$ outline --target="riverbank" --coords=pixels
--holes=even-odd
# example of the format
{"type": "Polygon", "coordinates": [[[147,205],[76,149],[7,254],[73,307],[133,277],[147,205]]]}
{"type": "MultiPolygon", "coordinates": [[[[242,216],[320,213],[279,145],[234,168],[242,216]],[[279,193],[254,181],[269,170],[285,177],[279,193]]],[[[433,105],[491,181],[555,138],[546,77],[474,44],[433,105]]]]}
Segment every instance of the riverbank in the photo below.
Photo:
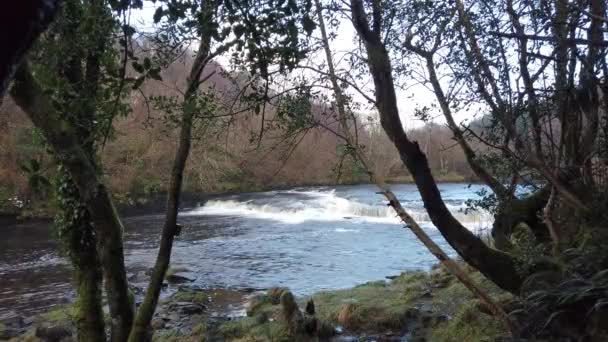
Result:
{"type": "MultiPolygon", "coordinates": [[[[264,291],[257,290],[201,289],[190,287],[185,284],[169,297],[162,300],[152,323],[155,341],[386,341],[431,341],[435,342],[492,341],[507,334],[498,320],[494,319],[464,287],[451,276],[437,267],[430,271],[407,272],[387,280],[367,283],[349,289],[319,292],[309,297],[294,298],[288,289],[275,288],[264,291]]],[[[51,334],[64,336],[66,341],[74,338],[74,310],[68,306],[57,308],[35,318],[25,318],[0,325],[0,339],[11,337],[11,341],[42,341],[51,334]]],[[[511,302],[511,297],[496,287],[472,269],[467,269],[470,275],[497,300],[503,303],[511,302]]]]}

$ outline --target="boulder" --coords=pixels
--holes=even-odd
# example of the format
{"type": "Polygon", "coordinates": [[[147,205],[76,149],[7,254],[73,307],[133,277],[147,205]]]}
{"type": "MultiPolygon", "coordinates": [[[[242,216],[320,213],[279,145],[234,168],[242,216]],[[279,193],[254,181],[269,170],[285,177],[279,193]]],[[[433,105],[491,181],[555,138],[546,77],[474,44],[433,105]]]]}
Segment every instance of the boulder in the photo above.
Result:
{"type": "Polygon", "coordinates": [[[290,291],[284,291],[280,297],[281,313],[281,317],[283,321],[287,324],[288,329],[291,334],[296,334],[304,331],[304,319],[302,314],[300,311],[293,295],[290,291]]]}
{"type": "Polygon", "coordinates": [[[187,315],[191,315],[200,314],[204,312],[206,308],[204,305],[195,303],[187,302],[175,302],[170,305],[173,310],[177,310],[180,314],[187,315]]]}
{"type": "Polygon", "coordinates": [[[305,309],[306,314],[311,315],[315,315],[315,307],[313,299],[311,298],[307,303],[305,309]]]}
{"type": "Polygon", "coordinates": [[[190,282],[194,281],[195,280],[184,275],[176,274],[170,274],[172,275],[167,275],[166,278],[167,281],[172,284],[178,284],[190,282]]]}
{"type": "Polygon", "coordinates": [[[281,298],[284,292],[289,292],[287,289],[278,287],[274,287],[276,288],[271,288],[267,291],[267,295],[270,300],[271,304],[276,305],[280,304],[281,298]]]}
{"type": "Polygon", "coordinates": [[[20,335],[20,331],[16,329],[12,328],[2,328],[0,325],[0,340],[9,340],[13,338],[17,337],[20,335]]]}
{"type": "Polygon", "coordinates": [[[46,342],[59,342],[68,337],[72,336],[70,329],[64,326],[51,326],[47,327],[37,327],[35,332],[35,336],[46,342]]]}

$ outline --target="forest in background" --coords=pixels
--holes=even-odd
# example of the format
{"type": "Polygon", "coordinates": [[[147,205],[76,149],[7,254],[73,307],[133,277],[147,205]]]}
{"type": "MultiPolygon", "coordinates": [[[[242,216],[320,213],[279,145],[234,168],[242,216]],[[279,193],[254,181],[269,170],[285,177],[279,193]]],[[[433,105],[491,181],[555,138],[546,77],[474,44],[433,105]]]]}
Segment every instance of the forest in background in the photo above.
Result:
{"type": "MultiPolygon", "coordinates": [[[[127,24],[131,9],[142,9],[143,1],[69,0],[62,8],[60,1],[46,1],[38,7],[21,8],[24,19],[15,25],[24,29],[8,39],[9,47],[0,53],[0,96],[10,88],[11,97],[46,139],[49,155],[58,160],[56,180],[44,175],[46,164],[32,158],[18,166],[26,175],[32,196],[42,196],[52,187],[60,210],[54,222],[64,251],[73,266],[76,291],[75,330],[80,341],[106,341],[108,330],[112,341],[147,341],[153,332],[151,324],[169,267],[174,240],[183,227],[178,218],[181,191],[195,178],[187,162],[198,158],[196,149],[222,146],[227,151],[249,151],[248,146],[274,151],[281,173],[293,156],[307,137],[315,143],[325,140],[310,134],[320,127],[340,139],[327,144],[336,150],[337,175],[348,169],[350,156],[352,173],[361,167],[405,226],[452,277],[476,299],[475,307],[445,319],[454,327],[477,328],[470,316],[485,315],[501,327],[492,340],[512,341],[603,341],[607,340],[608,300],[607,207],[608,116],[607,7],[603,0],[567,1],[456,0],[452,1],[384,0],[316,1],[284,0],[159,1],[153,17],[159,50],[167,53],[138,58],[131,43],[137,29],[127,24]],[[111,194],[113,168],[106,165],[110,140],[116,145],[129,122],[118,119],[132,114],[135,93],[164,113],[159,119],[167,136],[179,130],[167,193],[167,207],[157,255],[142,302],[136,306],[124,259],[123,223],[111,194]],[[427,119],[439,111],[474,175],[490,189],[472,206],[489,210],[493,217],[491,236],[481,239],[451,212],[438,187],[430,140],[435,134],[417,136],[402,125],[399,89],[418,82],[433,92],[433,106],[416,108],[416,114],[427,119]],[[464,262],[454,261],[407,211],[385,181],[393,167],[374,152],[384,138],[360,116],[366,105],[377,110],[380,126],[415,183],[432,224],[464,262]],[[181,96],[161,96],[145,92],[146,80],[162,80],[161,73],[192,41],[199,45],[183,86],[169,88],[181,96]],[[341,22],[352,24],[357,44],[337,57],[334,42],[341,22]],[[489,120],[480,132],[454,119],[459,113],[481,107],[489,120]],[[250,73],[223,73],[212,61],[229,55],[231,63],[250,73]],[[213,86],[216,75],[227,75],[234,87],[213,86]],[[246,132],[244,142],[216,131],[246,132]],[[313,71],[300,79],[292,77],[295,70],[313,71]],[[103,292],[112,322],[105,322],[103,292]],[[501,289],[493,292],[484,279],[501,289]],[[129,61],[135,70],[126,72],[129,61]]],[[[291,293],[283,292],[278,299],[284,310],[277,327],[282,338],[265,340],[309,340],[321,336],[313,305],[307,305],[304,317],[291,293]],[[305,316],[314,322],[314,329],[305,329],[305,316]]],[[[409,329],[406,306],[387,313],[403,333],[409,329]]],[[[361,323],[377,316],[378,307],[362,312],[361,323]]],[[[446,341],[479,340],[451,332],[446,341]]],[[[337,317],[354,314],[358,307],[346,305],[337,317]]],[[[153,112],[146,110],[146,126],[156,127],[153,112]]],[[[270,328],[268,315],[253,318],[270,328]]]]}
{"type": "MultiPolygon", "coordinates": [[[[260,139],[261,116],[251,110],[199,127],[193,134],[192,157],[186,167],[184,178],[184,191],[210,193],[259,191],[273,188],[293,186],[368,183],[368,175],[344,150],[344,143],[325,127],[337,125],[320,103],[316,114],[318,121],[305,130],[289,135],[286,128],[273,125],[272,113],[264,119],[265,128],[260,139]]],[[[177,95],[185,86],[185,76],[192,63],[191,55],[185,54],[162,71],[162,81],[148,80],[141,86],[140,92],[133,92],[129,97],[131,112],[128,116],[116,118],[113,124],[114,128],[100,153],[106,181],[116,200],[127,204],[145,201],[147,196],[166,191],[178,131],[167,127],[168,115],[152,105],[149,97],[177,95]]],[[[48,153],[44,138],[18,106],[7,97],[0,109],[0,211],[10,212],[21,211],[26,215],[52,215],[53,207],[50,184],[56,176],[56,163],[48,153]]],[[[430,122],[410,130],[409,135],[418,140],[428,156],[431,169],[439,181],[458,182],[475,180],[462,151],[456,144],[447,126],[430,122]]],[[[379,167],[373,172],[380,174],[390,182],[412,182],[412,178],[400,161],[398,153],[381,128],[375,113],[359,115],[359,136],[368,156],[379,167]]],[[[213,63],[206,68],[205,73],[217,70],[206,83],[207,87],[226,100],[237,87],[231,80],[238,79],[238,73],[229,77],[220,64],[213,63]]]]}

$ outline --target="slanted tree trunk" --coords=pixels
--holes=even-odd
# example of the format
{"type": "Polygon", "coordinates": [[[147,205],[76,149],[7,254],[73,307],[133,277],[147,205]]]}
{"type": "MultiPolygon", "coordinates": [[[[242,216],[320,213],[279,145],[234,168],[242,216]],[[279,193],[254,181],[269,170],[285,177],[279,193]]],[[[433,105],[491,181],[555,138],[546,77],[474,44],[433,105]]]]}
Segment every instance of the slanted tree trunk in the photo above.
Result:
{"type": "MultiPolygon", "coordinates": [[[[174,238],[179,232],[177,220],[184,171],[191,147],[191,135],[194,116],[197,109],[195,103],[197,94],[201,81],[202,71],[209,61],[211,36],[208,31],[204,29],[197,53],[188,79],[186,92],[184,93],[183,110],[181,119],[179,140],[171,175],[171,179],[167,196],[167,206],[164,226],[161,235],[161,239],[158,253],[145,298],[138,311],[129,340],[129,342],[135,342],[144,341],[150,331],[149,326],[158,302],[159,295],[166,272],[169,266],[174,238]]],[[[212,0],[206,3],[208,14],[212,9],[212,0]]]]}
{"type": "Polygon", "coordinates": [[[400,120],[393,80],[392,69],[388,53],[381,39],[381,7],[378,0],[374,1],[372,8],[374,21],[371,28],[361,0],[351,0],[352,22],[365,47],[367,54],[367,63],[374,82],[375,89],[376,105],[379,111],[381,124],[389,138],[396,147],[403,162],[413,177],[432,222],[438,229],[446,240],[463,259],[500,287],[514,293],[518,293],[523,280],[517,269],[515,259],[503,252],[490,248],[458,221],[454,217],[445,205],[433,176],[430,170],[426,156],[422,152],[417,142],[410,141],[404,130],[400,120]]]}
{"type": "Polygon", "coordinates": [[[381,190],[381,192],[402,221],[437,259],[446,270],[453,275],[478,298],[494,314],[504,323],[508,331],[513,332],[514,327],[513,323],[501,306],[496,303],[487,293],[474,283],[474,282],[459,265],[455,262],[434,242],[411,216],[405,210],[398,199],[382,179],[376,176],[372,171],[372,166],[368,160],[350,131],[344,97],[336,75],[324,22],[320,0],[315,0],[321,35],[329,70],[329,75],[336,100],[337,107],[342,135],[343,137],[353,150],[354,157],[359,160],[368,174],[371,182],[377,185],[381,190]]]}
{"type": "Polygon", "coordinates": [[[98,250],[106,284],[106,291],[112,319],[112,341],[125,341],[131,328],[133,317],[133,304],[129,291],[124,262],[124,252],[122,236],[123,232],[123,226],[112,203],[109,193],[101,181],[95,166],[91,161],[88,154],[79,141],[76,129],[55,110],[50,100],[35,80],[27,62],[23,61],[15,74],[15,81],[10,93],[15,101],[29,117],[34,125],[41,131],[47,142],[52,148],[57,159],[68,171],[90,215],[98,242],[98,250]]]}
{"type": "Polygon", "coordinates": [[[501,306],[499,305],[466,274],[459,265],[450,258],[424,231],[413,218],[405,210],[398,199],[382,179],[376,176],[372,171],[372,166],[365,155],[362,151],[355,137],[351,134],[348,122],[348,117],[346,109],[345,100],[336,75],[324,21],[322,14],[322,8],[320,0],[315,0],[321,36],[328,66],[330,79],[336,102],[342,136],[353,150],[353,157],[359,160],[368,174],[371,182],[377,185],[381,190],[381,192],[402,221],[437,259],[446,270],[453,275],[478,298],[494,314],[504,323],[508,331],[512,332],[514,328],[513,323],[501,306]]]}

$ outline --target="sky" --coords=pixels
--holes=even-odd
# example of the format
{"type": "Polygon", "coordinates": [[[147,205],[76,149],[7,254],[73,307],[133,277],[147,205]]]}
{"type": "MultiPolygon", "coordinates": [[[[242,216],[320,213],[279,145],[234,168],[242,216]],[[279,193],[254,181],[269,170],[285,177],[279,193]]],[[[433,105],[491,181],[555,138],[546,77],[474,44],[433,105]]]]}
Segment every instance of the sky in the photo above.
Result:
{"type": "MultiPolygon", "coordinates": [[[[424,122],[415,117],[414,111],[417,106],[428,106],[435,102],[435,98],[434,93],[425,86],[412,81],[405,85],[396,89],[401,120],[406,130],[423,126],[424,122]]],[[[330,43],[334,52],[334,60],[337,70],[345,64],[338,62],[344,58],[345,52],[351,51],[356,47],[355,30],[350,21],[346,19],[341,19],[336,38],[330,43]]],[[[145,1],[143,9],[132,11],[130,19],[132,25],[143,31],[150,32],[154,30],[154,25],[152,19],[154,13],[157,5],[149,1],[145,1]]],[[[470,120],[474,117],[475,113],[467,112],[458,112],[454,114],[456,122],[461,122],[470,120]]],[[[359,85],[365,85],[366,93],[368,96],[373,97],[373,84],[369,76],[359,85]]],[[[230,68],[230,62],[228,57],[221,57],[216,60],[228,69],[230,68]]],[[[362,103],[367,103],[362,96],[355,92],[352,92],[354,99],[362,103]]],[[[442,115],[438,115],[432,121],[439,124],[446,124],[442,115]]],[[[325,54],[312,57],[325,59],[325,54]]],[[[315,33],[319,37],[320,35],[317,29],[315,33]]],[[[371,109],[366,112],[373,112],[371,109]]]]}

